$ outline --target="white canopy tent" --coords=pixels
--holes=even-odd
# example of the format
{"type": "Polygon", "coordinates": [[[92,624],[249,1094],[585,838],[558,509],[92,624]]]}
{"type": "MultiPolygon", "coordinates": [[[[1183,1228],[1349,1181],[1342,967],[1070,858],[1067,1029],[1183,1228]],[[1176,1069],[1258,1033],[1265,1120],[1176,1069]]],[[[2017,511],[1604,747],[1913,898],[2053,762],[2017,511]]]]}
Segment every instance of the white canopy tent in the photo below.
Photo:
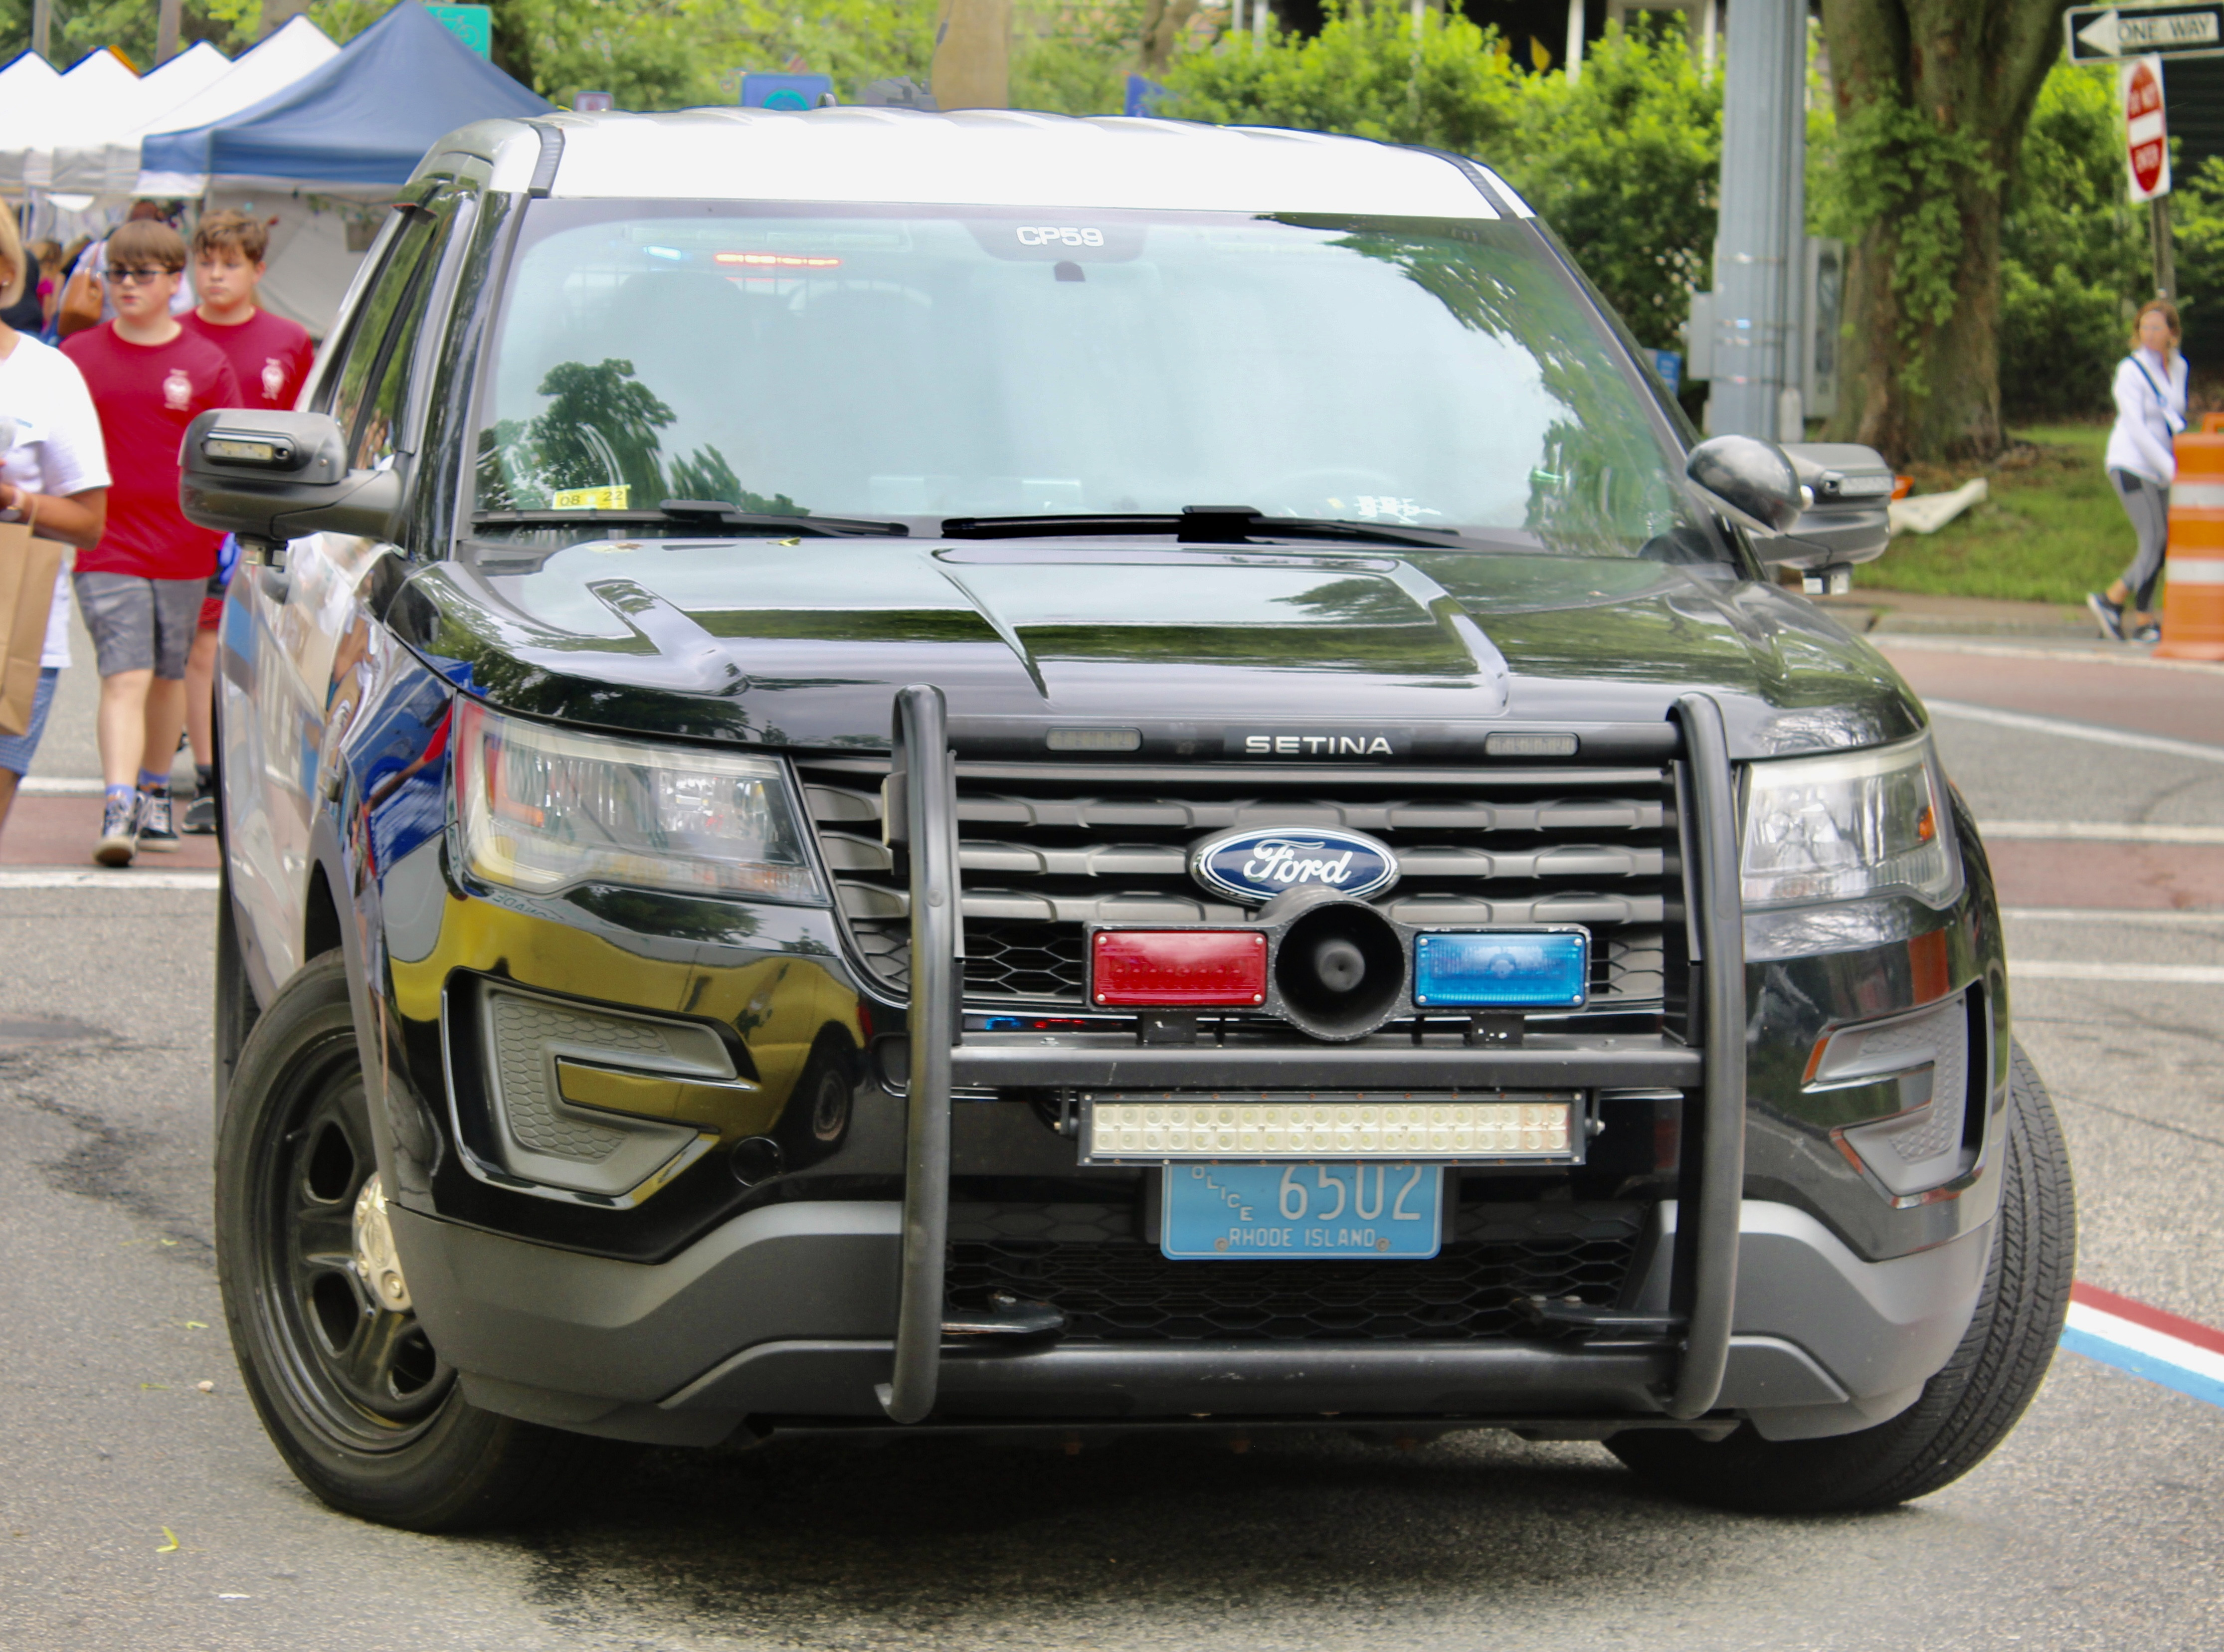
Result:
{"type": "Polygon", "coordinates": [[[56,81],[42,107],[29,119],[21,118],[24,111],[9,110],[0,135],[0,188],[13,192],[47,186],[52,147],[57,137],[89,127],[94,121],[136,121],[141,111],[141,79],[114,52],[104,47],[89,54],[56,81]]]}
{"type": "MultiPolygon", "coordinates": [[[[204,174],[141,171],[141,141],[154,134],[195,129],[222,121],[275,95],[336,56],[339,48],[308,16],[298,15],[233,63],[227,73],[197,95],[111,143],[102,159],[104,190],[142,196],[192,197],[204,193],[209,181],[204,174]]],[[[70,187],[90,188],[91,185],[71,184],[70,187]]]]}
{"type": "MultiPolygon", "coordinates": [[[[29,145],[42,129],[63,95],[60,89],[64,78],[38,54],[26,50],[0,70],[0,151],[29,145]]],[[[11,189],[1,180],[0,189],[10,193],[20,192],[20,181],[11,189]]]]}
{"type": "Polygon", "coordinates": [[[60,125],[45,155],[45,177],[36,176],[41,159],[35,155],[27,167],[28,182],[55,191],[120,198],[131,194],[136,183],[139,137],[144,130],[169,129],[174,113],[192,104],[232,73],[237,66],[206,42],[200,42],[142,79],[134,108],[85,111],[60,125]],[[129,155],[123,165],[111,167],[111,155],[121,152],[129,155]]]}

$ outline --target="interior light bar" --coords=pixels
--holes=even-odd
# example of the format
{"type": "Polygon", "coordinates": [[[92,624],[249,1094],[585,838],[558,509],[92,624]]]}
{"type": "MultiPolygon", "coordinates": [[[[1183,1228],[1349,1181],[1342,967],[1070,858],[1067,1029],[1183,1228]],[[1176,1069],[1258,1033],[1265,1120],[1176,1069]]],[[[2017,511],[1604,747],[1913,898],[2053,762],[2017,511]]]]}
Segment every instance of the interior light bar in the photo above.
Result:
{"type": "Polygon", "coordinates": [[[1248,928],[1193,930],[1096,930],[1090,949],[1091,1001],[1099,1006],[1135,1007],[1254,1007],[1266,1002],[1268,943],[1265,933],[1248,928]]]}
{"type": "Polygon", "coordinates": [[[1577,1008],[1586,1003],[1589,981],[1589,934],[1583,928],[1564,928],[1422,933],[1414,940],[1413,1004],[1420,1008],[1502,1009],[1577,1008]]]}
{"type": "Polygon", "coordinates": [[[1574,1162],[1579,1157],[1575,1095],[1568,1093],[1519,1093],[1486,1100],[1374,1093],[1204,1097],[1125,1093],[1085,1094],[1081,1163],[1159,1163],[1205,1160],[1459,1160],[1574,1162]]]}

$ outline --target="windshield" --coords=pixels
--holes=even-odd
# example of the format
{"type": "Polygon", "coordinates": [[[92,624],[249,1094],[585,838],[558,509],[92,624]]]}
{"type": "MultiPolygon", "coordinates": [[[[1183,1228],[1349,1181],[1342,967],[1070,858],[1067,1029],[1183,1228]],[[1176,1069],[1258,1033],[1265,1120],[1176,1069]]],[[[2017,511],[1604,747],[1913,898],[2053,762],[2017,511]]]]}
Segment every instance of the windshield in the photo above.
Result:
{"type": "Polygon", "coordinates": [[[1131,212],[536,202],[512,268],[477,433],[477,512],[657,510],[665,499],[723,501],[745,513],[902,519],[931,533],[948,517],[1170,514],[1198,505],[1246,507],[1274,516],[1442,531],[1450,545],[1584,555],[1714,558],[1724,553],[1688,501],[1665,423],[1604,328],[1534,236],[1513,223],[1131,212]]]}

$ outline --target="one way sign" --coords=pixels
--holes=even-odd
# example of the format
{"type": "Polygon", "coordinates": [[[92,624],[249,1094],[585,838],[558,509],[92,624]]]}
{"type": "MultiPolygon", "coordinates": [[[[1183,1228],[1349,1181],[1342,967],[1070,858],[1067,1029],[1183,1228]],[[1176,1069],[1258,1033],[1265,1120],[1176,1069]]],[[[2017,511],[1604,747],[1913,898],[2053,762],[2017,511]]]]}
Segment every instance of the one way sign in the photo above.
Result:
{"type": "Polygon", "coordinates": [[[2224,55],[2224,0],[2195,0],[2191,3],[2138,6],[2081,6],[2071,9],[2064,16],[2069,57],[2073,61],[2102,62],[2151,54],[2168,59],[2224,55]]]}

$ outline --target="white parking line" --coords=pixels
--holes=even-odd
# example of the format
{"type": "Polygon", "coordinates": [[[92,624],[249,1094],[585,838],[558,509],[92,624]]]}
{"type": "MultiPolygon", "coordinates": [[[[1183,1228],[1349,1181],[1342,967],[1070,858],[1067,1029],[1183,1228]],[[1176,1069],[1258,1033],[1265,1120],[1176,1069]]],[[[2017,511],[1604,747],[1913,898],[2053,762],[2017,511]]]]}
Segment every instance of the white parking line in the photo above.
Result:
{"type": "Polygon", "coordinates": [[[2184,845],[2224,845],[2224,826],[2189,825],[2132,823],[2019,821],[1980,821],[1980,834],[1987,839],[2019,840],[2114,842],[2184,845]]]}
{"type": "Polygon", "coordinates": [[[1974,640],[1967,638],[1928,636],[1913,633],[1868,633],[1868,641],[1888,653],[1894,649],[2009,658],[2038,659],[2129,667],[2222,674],[2224,666],[2211,663],[2157,659],[2116,644],[2089,647],[2058,646],[1974,640]]]}
{"type": "Polygon", "coordinates": [[[23,796],[103,796],[104,790],[104,782],[97,778],[29,776],[23,779],[18,783],[18,794],[23,796]]]}
{"type": "Polygon", "coordinates": [[[2010,980],[2051,980],[2101,983],[2110,982],[2186,985],[2224,985],[2224,966],[2147,964],[2074,961],[2027,961],[2012,959],[2009,965],[2010,980]]]}
{"type": "Polygon", "coordinates": [[[2224,747],[2167,738],[2033,714],[2008,711],[1943,699],[1928,699],[1924,703],[1931,712],[1956,719],[2089,741],[2124,749],[2142,750],[2209,762],[2224,763],[2224,747]]]}
{"type": "Polygon", "coordinates": [[[175,891],[179,890],[214,891],[220,886],[217,871],[199,869],[154,870],[18,867],[0,868],[0,889],[99,889],[114,892],[175,891]]]}

